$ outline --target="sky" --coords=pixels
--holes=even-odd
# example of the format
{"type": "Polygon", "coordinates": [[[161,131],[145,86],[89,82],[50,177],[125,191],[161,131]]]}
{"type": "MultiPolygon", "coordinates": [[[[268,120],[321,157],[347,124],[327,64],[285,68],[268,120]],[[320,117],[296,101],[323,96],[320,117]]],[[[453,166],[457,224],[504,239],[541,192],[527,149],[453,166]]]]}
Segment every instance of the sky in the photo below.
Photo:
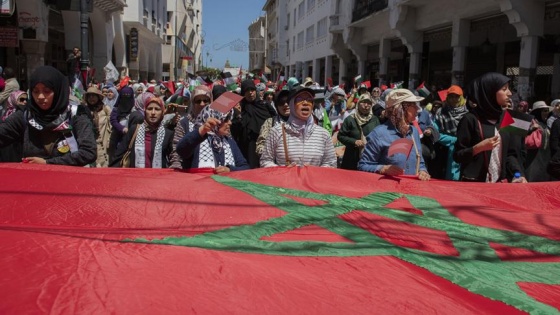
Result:
{"type": "Polygon", "coordinates": [[[203,65],[222,69],[228,59],[231,66],[241,66],[246,69],[249,65],[249,53],[248,48],[249,38],[248,31],[249,25],[260,17],[264,15],[263,7],[267,0],[202,0],[202,27],[205,37],[205,42],[203,48],[203,65]],[[245,51],[237,51],[231,50],[231,42],[236,42],[244,44],[245,51]]]}

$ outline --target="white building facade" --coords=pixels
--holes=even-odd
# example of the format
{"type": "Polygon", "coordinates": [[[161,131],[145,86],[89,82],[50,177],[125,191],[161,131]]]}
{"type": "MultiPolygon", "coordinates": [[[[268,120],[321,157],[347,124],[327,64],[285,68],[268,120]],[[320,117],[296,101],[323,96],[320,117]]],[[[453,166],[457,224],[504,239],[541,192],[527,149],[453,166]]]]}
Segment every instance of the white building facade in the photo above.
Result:
{"type": "MultiPolygon", "coordinates": [[[[477,76],[490,71],[495,71],[511,76],[514,87],[522,99],[538,98],[547,100],[560,97],[560,1],[554,0],[429,0],[268,0],[263,10],[270,14],[275,10],[277,25],[275,38],[281,38],[289,49],[283,50],[279,39],[277,47],[268,47],[269,51],[277,49],[279,66],[287,75],[302,78],[310,76],[320,83],[331,76],[335,84],[345,81],[351,83],[351,78],[359,74],[377,84],[405,81],[405,85],[413,89],[423,81],[442,89],[452,84],[464,85],[477,76]],[[328,35],[323,34],[323,20],[327,16],[328,35]],[[287,16],[284,23],[281,16],[287,16]]],[[[268,59],[269,65],[273,66],[273,60],[268,59]]],[[[269,30],[275,29],[268,23],[269,30]]]]}
{"type": "Polygon", "coordinates": [[[186,73],[195,73],[200,65],[201,56],[202,38],[201,26],[202,24],[202,0],[167,0],[167,19],[165,44],[162,47],[163,69],[163,79],[170,79],[174,81],[186,78],[186,73]]]}

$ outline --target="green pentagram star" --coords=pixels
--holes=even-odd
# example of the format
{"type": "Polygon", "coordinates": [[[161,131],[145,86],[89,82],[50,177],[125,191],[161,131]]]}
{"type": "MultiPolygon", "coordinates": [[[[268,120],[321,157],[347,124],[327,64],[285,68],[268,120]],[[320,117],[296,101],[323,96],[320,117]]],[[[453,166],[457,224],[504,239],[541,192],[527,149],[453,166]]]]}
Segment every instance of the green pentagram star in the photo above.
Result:
{"type": "Polygon", "coordinates": [[[292,256],[393,256],[423,268],[470,291],[492,299],[499,300],[529,313],[558,313],[557,309],[535,300],[519,288],[517,282],[529,282],[560,285],[560,263],[549,263],[502,261],[488,244],[495,243],[517,248],[521,248],[560,257],[560,242],[541,237],[515,232],[471,225],[461,221],[433,199],[396,193],[373,193],[360,198],[350,198],[263,185],[222,176],[214,176],[213,180],[242,191],[287,213],[283,216],[247,225],[235,226],[190,237],[170,237],[158,240],[137,239],[136,242],[176,245],[237,252],[292,256]],[[458,257],[435,254],[415,249],[401,247],[343,220],[339,216],[357,210],[426,228],[446,232],[454,247],[459,253],[458,257]],[[285,242],[271,242],[260,239],[313,224],[322,227],[348,239],[354,243],[305,241],[285,242]],[[423,216],[384,207],[402,196],[407,198],[414,207],[422,211],[423,216]],[[287,196],[320,200],[326,204],[310,207],[304,205],[287,196]]]}

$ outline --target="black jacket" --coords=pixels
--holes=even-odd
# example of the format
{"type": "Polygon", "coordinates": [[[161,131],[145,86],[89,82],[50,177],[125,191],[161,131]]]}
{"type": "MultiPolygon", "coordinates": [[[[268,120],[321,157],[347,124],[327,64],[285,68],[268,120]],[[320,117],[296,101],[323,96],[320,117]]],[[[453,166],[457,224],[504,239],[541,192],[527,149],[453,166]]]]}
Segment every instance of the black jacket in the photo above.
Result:
{"type": "Polygon", "coordinates": [[[56,164],[76,166],[84,166],[95,162],[97,158],[97,147],[92,124],[90,119],[85,114],[77,115],[71,119],[72,133],[78,145],[78,152],[60,152],[57,145],[66,139],[62,131],[38,130],[28,125],[24,118],[25,111],[17,111],[12,115],[2,124],[0,124],[0,148],[16,142],[23,143],[23,157],[39,157],[45,159],[48,164],[56,164]]]}

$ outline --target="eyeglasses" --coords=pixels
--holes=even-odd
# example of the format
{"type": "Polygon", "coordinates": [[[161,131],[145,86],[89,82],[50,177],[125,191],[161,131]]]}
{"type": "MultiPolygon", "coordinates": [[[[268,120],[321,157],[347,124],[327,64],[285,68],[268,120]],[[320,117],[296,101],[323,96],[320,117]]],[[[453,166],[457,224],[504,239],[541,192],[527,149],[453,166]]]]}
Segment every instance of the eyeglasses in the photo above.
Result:
{"type": "Polygon", "coordinates": [[[203,102],[206,104],[210,103],[210,99],[198,99],[193,102],[196,104],[201,104],[203,102]]]}

